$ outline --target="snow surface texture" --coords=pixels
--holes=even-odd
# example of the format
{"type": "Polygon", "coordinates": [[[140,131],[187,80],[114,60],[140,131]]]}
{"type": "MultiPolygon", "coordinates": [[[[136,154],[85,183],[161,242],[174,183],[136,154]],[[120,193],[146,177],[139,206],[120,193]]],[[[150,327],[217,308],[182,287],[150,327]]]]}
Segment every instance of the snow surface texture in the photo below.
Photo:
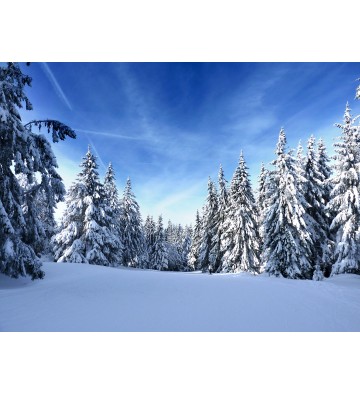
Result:
{"type": "Polygon", "coordinates": [[[360,331],[360,276],[349,274],[338,275],[320,282],[304,280],[294,280],[272,277],[266,275],[254,276],[245,273],[212,275],[195,272],[164,272],[126,268],[115,268],[84,264],[47,262],[43,264],[46,275],[44,280],[32,281],[27,278],[12,279],[0,273],[0,331],[7,331],[283,331],[360,331]]]}

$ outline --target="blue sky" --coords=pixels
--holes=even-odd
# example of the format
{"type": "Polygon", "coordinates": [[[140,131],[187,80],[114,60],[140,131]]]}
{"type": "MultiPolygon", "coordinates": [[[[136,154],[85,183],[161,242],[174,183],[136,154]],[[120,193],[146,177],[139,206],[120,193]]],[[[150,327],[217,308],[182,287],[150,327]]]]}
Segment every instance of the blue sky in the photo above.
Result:
{"type": "Polygon", "coordinates": [[[196,211],[205,201],[208,175],[216,180],[220,162],[223,166],[226,179],[230,181],[242,149],[255,187],[261,161],[267,164],[273,159],[279,130],[284,126],[290,146],[296,147],[300,139],[305,144],[311,134],[324,139],[331,155],[334,138],[340,134],[333,124],[342,120],[346,102],[350,102],[354,114],[360,113],[360,103],[354,101],[356,80],[360,75],[360,63],[78,63],[32,63],[30,67],[23,67],[24,71],[33,77],[32,87],[27,91],[35,110],[22,113],[23,120],[54,118],[68,124],[77,132],[77,138],[52,145],[58,159],[59,171],[67,187],[75,180],[81,160],[90,144],[99,161],[99,172],[102,177],[110,160],[115,170],[120,196],[129,175],[143,216],[163,214],[165,220],[184,224],[193,222],[196,211]]]}

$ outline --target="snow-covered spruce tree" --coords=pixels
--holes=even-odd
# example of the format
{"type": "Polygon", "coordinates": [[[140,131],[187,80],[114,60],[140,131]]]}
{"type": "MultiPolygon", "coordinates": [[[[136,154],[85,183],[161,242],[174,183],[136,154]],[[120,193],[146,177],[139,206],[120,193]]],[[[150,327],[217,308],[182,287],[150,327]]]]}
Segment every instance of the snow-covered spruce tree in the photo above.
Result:
{"type": "MultiPolygon", "coordinates": [[[[358,100],[360,100],[360,84],[356,89],[355,99],[358,100]]],[[[360,81],[360,78],[357,80],[360,81]]]]}
{"type": "Polygon", "coordinates": [[[267,201],[266,197],[267,195],[266,191],[268,171],[266,169],[263,162],[261,164],[260,173],[258,179],[258,186],[256,198],[256,202],[258,214],[258,225],[260,241],[260,253],[262,255],[264,234],[263,233],[263,224],[266,212],[267,206],[267,201]]]}
{"type": "Polygon", "coordinates": [[[106,174],[105,175],[103,187],[104,187],[105,205],[108,211],[106,212],[108,219],[110,228],[113,234],[117,240],[118,247],[112,251],[113,255],[108,260],[112,262],[117,264],[115,265],[120,265],[122,262],[123,245],[120,221],[121,215],[121,207],[119,198],[118,194],[118,190],[115,181],[115,173],[111,163],[109,163],[106,174]]]}
{"type": "Polygon", "coordinates": [[[48,200],[46,194],[37,181],[36,177],[33,177],[33,182],[29,182],[28,176],[22,173],[17,175],[17,178],[22,189],[23,201],[22,205],[25,221],[32,224],[32,227],[24,230],[26,242],[31,245],[37,255],[46,254],[51,253],[52,249],[51,248],[50,241],[55,232],[56,224],[54,217],[54,209],[55,203],[48,200]]]}
{"type": "Polygon", "coordinates": [[[130,178],[128,178],[124,192],[121,207],[121,232],[123,236],[123,265],[128,266],[142,268],[146,266],[147,259],[146,254],[145,240],[143,230],[139,206],[132,191],[130,178]]]}
{"type": "Polygon", "coordinates": [[[322,187],[322,193],[321,200],[325,209],[325,214],[324,218],[327,222],[327,226],[326,233],[327,231],[328,248],[329,256],[325,253],[323,258],[324,272],[325,277],[329,277],[331,273],[333,261],[333,257],[334,243],[331,236],[330,226],[333,218],[334,217],[333,212],[329,209],[328,204],[330,200],[331,192],[333,188],[331,180],[331,176],[332,172],[331,168],[329,164],[330,160],[327,154],[325,145],[322,139],[320,138],[317,145],[317,157],[318,169],[321,177],[322,187]]]}
{"type": "Polygon", "coordinates": [[[304,173],[305,181],[303,187],[305,199],[309,206],[307,207],[306,212],[314,221],[314,231],[312,235],[313,243],[313,249],[311,263],[314,269],[313,280],[323,280],[325,270],[330,261],[329,221],[326,206],[327,202],[325,197],[327,193],[325,175],[323,171],[328,169],[320,169],[319,158],[315,150],[315,139],[312,135],[308,141],[307,150],[307,154],[304,161],[304,173]]]}
{"type": "Polygon", "coordinates": [[[199,268],[199,259],[198,261],[201,238],[201,230],[202,226],[199,212],[197,209],[194,228],[192,234],[191,244],[190,251],[188,255],[188,267],[192,270],[198,270],[199,268]]]}
{"type": "Polygon", "coordinates": [[[87,152],[81,164],[82,170],[77,177],[77,180],[69,189],[66,200],[66,208],[61,221],[59,232],[54,236],[52,240],[54,247],[54,255],[57,262],[70,262],[85,263],[108,266],[116,266],[120,263],[117,260],[121,246],[113,232],[111,219],[108,215],[110,209],[107,205],[107,200],[105,195],[103,186],[100,182],[99,175],[97,171],[98,166],[96,161],[96,157],[92,154],[89,147],[87,152]]]}
{"type": "Polygon", "coordinates": [[[344,116],[344,124],[334,124],[343,131],[339,142],[334,144],[336,154],[334,158],[336,161],[335,167],[336,173],[331,180],[333,185],[333,189],[331,193],[331,199],[328,205],[330,211],[335,213],[330,229],[334,234],[335,240],[334,263],[332,270],[331,275],[342,273],[353,273],[360,274],[360,203],[359,199],[360,191],[360,142],[359,138],[360,130],[359,126],[354,126],[358,117],[352,119],[351,110],[347,103],[344,116]]]}
{"type": "Polygon", "coordinates": [[[218,258],[219,254],[218,244],[215,236],[217,232],[218,222],[218,201],[216,188],[209,177],[208,184],[208,194],[205,206],[204,206],[202,218],[201,239],[199,250],[198,261],[199,268],[204,272],[208,271],[210,272],[214,272],[214,268],[218,258]]]}
{"type": "Polygon", "coordinates": [[[144,232],[145,242],[147,254],[148,262],[147,266],[150,267],[153,259],[154,249],[155,245],[156,225],[153,219],[153,217],[148,215],[145,221],[144,228],[144,232]]]}
{"type": "Polygon", "coordinates": [[[153,254],[150,268],[157,270],[168,270],[168,259],[165,241],[163,225],[162,220],[162,216],[159,216],[155,234],[155,241],[153,254]]]}
{"type": "Polygon", "coordinates": [[[192,269],[188,264],[188,257],[191,249],[192,239],[192,235],[193,231],[191,225],[189,226],[186,225],[184,231],[183,229],[183,233],[181,243],[181,260],[182,266],[181,270],[184,271],[191,271],[192,269]]]}
{"type": "Polygon", "coordinates": [[[36,212],[33,203],[32,197],[41,191],[45,197],[51,216],[57,202],[63,200],[65,190],[61,178],[56,171],[57,163],[49,143],[43,135],[31,132],[31,126],[35,124],[40,128],[44,125],[52,135],[53,141],[63,140],[66,136],[76,138],[75,132],[60,122],[52,120],[42,121],[34,121],[24,126],[21,121],[19,110],[25,102],[26,110],[31,110],[32,106],[24,91],[26,86],[31,86],[31,78],[23,74],[18,64],[9,62],[6,67],[0,67],[0,272],[15,278],[21,276],[29,275],[32,279],[43,278],[45,273],[41,270],[41,263],[36,254],[42,247],[39,239],[43,236],[39,222],[35,220],[36,212]],[[25,192],[21,187],[16,176],[21,174],[27,177],[30,186],[25,192]],[[38,185],[32,185],[36,173],[40,179],[38,185]],[[24,205],[28,211],[23,213],[24,205]]]}
{"type": "Polygon", "coordinates": [[[222,272],[240,272],[244,271],[256,274],[260,272],[260,240],[258,228],[258,214],[254,197],[252,191],[249,176],[243,154],[241,153],[238,166],[231,181],[229,204],[221,247],[224,254],[222,268],[222,272]]]}
{"type": "Polygon", "coordinates": [[[267,192],[269,205],[264,223],[264,246],[263,261],[266,272],[270,275],[281,276],[294,279],[311,279],[313,275],[312,259],[314,226],[312,218],[306,212],[308,206],[300,186],[304,179],[300,179],[300,172],[295,158],[286,149],[286,137],[284,129],[281,128],[276,150],[277,157],[271,164],[275,166],[275,170],[269,172],[267,192]]]}
{"type": "Polygon", "coordinates": [[[217,223],[215,228],[214,243],[215,260],[214,265],[214,272],[220,273],[222,269],[222,259],[223,253],[221,250],[221,239],[223,231],[227,213],[228,201],[228,193],[226,184],[227,182],[225,179],[223,169],[221,164],[218,175],[218,184],[219,188],[218,199],[218,204],[217,223]]]}

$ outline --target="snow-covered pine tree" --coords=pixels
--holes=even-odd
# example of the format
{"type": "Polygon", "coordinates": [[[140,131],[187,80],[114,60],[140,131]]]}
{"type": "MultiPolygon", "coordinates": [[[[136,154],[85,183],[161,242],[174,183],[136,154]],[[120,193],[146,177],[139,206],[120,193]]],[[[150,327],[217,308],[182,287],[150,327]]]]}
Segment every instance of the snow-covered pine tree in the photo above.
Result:
{"type": "Polygon", "coordinates": [[[214,245],[214,258],[215,262],[213,271],[219,273],[222,269],[222,257],[223,253],[221,250],[221,240],[222,234],[224,230],[224,224],[226,219],[228,203],[228,193],[226,184],[227,182],[224,176],[222,165],[220,165],[218,176],[218,184],[219,188],[218,199],[218,204],[217,223],[215,228],[214,245]]]}
{"type": "Polygon", "coordinates": [[[35,176],[31,182],[29,182],[28,176],[24,174],[18,174],[17,178],[22,189],[23,201],[22,205],[25,221],[33,225],[25,230],[24,240],[34,249],[34,251],[38,256],[44,253],[51,253],[50,241],[54,233],[56,223],[54,217],[54,209],[50,202],[46,198],[44,191],[41,188],[35,176]]]}
{"type": "Polygon", "coordinates": [[[192,270],[199,270],[199,258],[198,260],[201,240],[201,231],[202,225],[198,209],[196,213],[195,223],[192,235],[190,253],[189,251],[188,258],[188,267],[192,270]]]}
{"type": "Polygon", "coordinates": [[[217,232],[218,222],[218,201],[216,188],[209,177],[208,184],[208,194],[205,206],[204,206],[202,218],[201,239],[199,250],[198,260],[199,268],[204,272],[208,271],[210,272],[214,272],[214,268],[218,258],[219,253],[218,246],[215,236],[217,232]]]}
{"type": "Polygon", "coordinates": [[[44,273],[41,269],[41,263],[34,251],[34,246],[37,252],[43,232],[38,232],[39,224],[35,219],[35,211],[31,197],[36,191],[30,187],[26,192],[26,196],[15,175],[23,174],[28,180],[31,186],[36,173],[41,179],[40,183],[33,187],[37,190],[41,190],[46,198],[47,205],[53,210],[57,202],[63,200],[65,190],[61,178],[56,171],[57,163],[49,143],[43,135],[31,132],[31,126],[35,124],[40,128],[44,124],[52,135],[53,142],[66,137],[75,138],[75,132],[65,125],[57,121],[34,121],[24,126],[21,121],[19,110],[25,102],[25,110],[31,110],[32,106],[24,91],[26,86],[31,86],[31,78],[23,74],[18,64],[9,62],[6,67],[0,67],[0,210],[0,272],[13,277],[30,275],[32,279],[43,278],[44,273]],[[27,214],[22,210],[25,204],[27,208],[27,214]]]}
{"type": "Polygon", "coordinates": [[[266,198],[267,194],[266,191],[268,171],[266,169],[263,162],[261,164],[260,173],[258,179],[258,187],[257,191],[256,202],[258,214],[258,225],[260,241],[260,256],[263,251],[263,242],[264,238],[263,229],[263,224],[266,213],[267,206],[267,202],[266,198]]]}
{"type": "Polygon", "coordinates": [[[121,215],[121,206],[118,194],[118,190],[115,181],[115,172],[111,163],[109,163],[106,174],[105,175],[103,187],[104,189],[105,202],[105,206],[108,210],[107,214],[110,228],[117,241],[118,247],[112,251],[113,256],[109,257],[109,261],[115,263],[116,261],[116,266],[120,265],[122,262],[123,245],[120,221],[121,215]]]}
{"type": "Polygon", "coordinates": [[[182,271],[191,271],[192,269],[188,264],[188,258],[191,248],[192,239],[192,235],[193,231],[191,225],[189,226],[186,225],[184,230],[183,233],[181,247],[181,253],[182,271]]]}
{"type": "Polygon", "coordinates": [[[247,168],[242,151],[241,153],[238,166],[231,181],[229,205],[221,247],[224,252],[222,270],[224,272],[239,272],[243,271],[250,272],[255,274],[260,272],[260,240],[258,226],[258,215],[254,196],[253,195],[247,168]]]}
{"type": "Polygon", "coordinates": [[[153,259],[154,250],[155,244],[156,229],[156,225],[153,219],[153,217],[148,215],[145,221],[144,228],[144,234],[147,253],[148,262],[147,266],[151,268],[151,263],[153,259]]]}
{"type": "Polygon", "coordinates": [[[330,200],[331,191],[333,187],[331,181],[331,176],[332,172],[331,168],[329,164],[330,160],[327,154],[325,145],[322,139],[320,138],[317,145],[317,160],[319,173],[321,177],[322,187],[322,193],[321,200],[325,209],[325,214],[324,219],[327,223],[327,227],[326,231],[328,243],[328,249],[324,252],[323,261],[324,268],[324,273],[325,277],[329,277],[331,273],[333,261],[333,256],[334,243],[332,239],[330,229],[330,225],[334,216],[332,212],[328,209],[328,204],[330,200]],[[326,255],[328,251],[329,255],[326,255]]]}
{"type": "Polygon", "coordinates": [[[256,202],[257,204],[259,214],[260,218],[262,214],[265,211],[266,207],[266,183],[268,172],[265,167],[263,161],[261,164],[260,173],[258,179],[258,185],[256,202]]]}
{"type": "Polygon", "coordinates": [[[340,137],[340,141],[334,144],[336,154],[334,158],[336,161],[335,167],[336,173],[331,180],[333,187],[331,194],[331,199],[328,205],[330,211],[335,213],[330,229],[334,234],[335,238],[334,265],[333,264],[331,275],[342,273],[353,273],[360,274],[360,203],[359,199],[360,191],[360,146],[359,139],[360,127],[354,125],[358,117],[352,118],[351,111],[348,102],[345,111],[343,124],[334,124],[343,131],[340,137]]]}
{"type": "MultiPolygon", "coordinates": [[[[304,195],[306,201],[309,205],[306,210],[307,214],[314,220],[314,231],[312,235],[313,247],[311,262],[314,271],[313,280],[323,280],[325,269],[329,263],[330,259],[330,242],[328,237],[329,233],[329,222],[326,207],[327,202],[325,197],[327,193],[326,188],[326,180],[324,180],[325,174],[322,173],[328,169],[320,170],[319,158],[315,150],[315,139],[312,135],[308,141],[307,150],[307,154],[304,161],[304,172],[305,182],[303,183],[304,195]]],[[[321,160],[326,159],[322,156],[321,160]]]]}
{"type": "Polygon", "coordinates": [[[264,245],[263,262],[266,271],[269,275],[282,276],[295,279],[312,279],[313,271],[311,263],[313,244],[312,238],[313,232],[313,221],[306,212],[308,206],[303,195],[300,185],[304,180],[299,178],[300,171],[296,161],[291,152],[286,152],[286,137],[284,129],[281,128],[276,150],[277,157],[271,164],[275,166],[275,170],[269,172],[267,189],[269,205],[264,223],[264,245]]]}
{"type": "Polygon", "coordinates": [[[159,216],[155,234],[155,241],[153,254],[150,268],[157,270],[164,270],[168,269],[168,259],[165,241],[164,236],[164,232],[162,220],[162,216],[159,216]]]}
{"type": "Polygon", "coordinates": [[[126,266],[136,267],[141,268],[146,266],[147,257],[146,256],[146,249],[141,217],[139,206],[132,191],[130,178],[128,178],[124,192],[121,207],[121,232],[123,236],[123,245],[124,249],[123,256],[123,264],[126,266]]]}
{"type": "Polygon", "coordinates": [[[59,232],[53,237],[54,253],[55,259],[59,262],[70,262],[85,263],[108,266],[117,266],[119,263],[117,259],[121,246],[117,238],[113,232],[111,220],[108,215],[110,209],[107,204],[107,200],[105,195],[103,186],[100,182],[99,175],[97,171],[98,166],[96,161],[96,157],[92,154],[89,147],[87,152],[81,164],[82,170],[77,177],[77,182],[73,183],[68,192],[66,200],[66,208],[61,221],[59,232]]]}
{"type": "MultiPolygon", "coordinates": [[[[360,85],[358,85],[358,87],[356,89],[355,99],[358,100],[360,100],[360,85]]],[[[359,79],[356,80],[360,81],[360,77],[359,79]]]]}

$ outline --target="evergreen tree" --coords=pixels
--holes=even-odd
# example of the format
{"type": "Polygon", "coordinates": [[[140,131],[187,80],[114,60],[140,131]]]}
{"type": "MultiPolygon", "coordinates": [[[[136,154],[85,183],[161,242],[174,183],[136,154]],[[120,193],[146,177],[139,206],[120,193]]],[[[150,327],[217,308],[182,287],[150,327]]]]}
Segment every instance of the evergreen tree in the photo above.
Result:
{"type": "Polygon", "coordinates": [[[153,256],[151,263],[151,268],[158,270],[164,270],[168,269],[168,260],[165,242],[164,236],[164,232],[162,220],[162,216],[159,216],[158,222],[157,224],[155,236],[155,240],[153,256]]]}
{"type": "Polygon", "coordinates": [[[214,246],[214,272],[220,273],[222,269],[222,258],[223,254],[221,250],[221,239],[224,229],[224,227],[228,205],[228,193],[226,184],[227,182],[225,179],[223,170],[221,164],[218,175],[218,184],[219,188],[218,201],[218,205],[217,222],[215,227],[214,246]]]}
{"type": "Polygon", "coordinates": [[[305,180],[301,176],[297,162],[290,153],[286,152],[286,138],[284,129],[281,128],[276,150],[277,158],[272,163],[275,167],[274,171],[269,172],[267,192],[269,205],[264,224],[264,252],[263,257],[266,272],[272,275],[292,278],[307,279],[312,278],[313,270],[311,263],[313,247],[313,219],[305,212],[308,207],[302,192],[301,185],[305,180]]]}
{"type": "Polygon", "coordinates": [[[332,221],[330,229],[334,233],[336,246],[334,253],[335,262],[333,266],[331,275],[342,273],[353,273],[360,274],[360,204],[359,200],[360,186],[360,165],[359,126],[354,126],[357,118],[352,118],[351,111],[347,103],[345,111],[343,124],[336,124],[337,127],[341,129],[342,133],[340,141],[334,144],[336,154],[334,158],[336,161],[335,169],[336,173],[332,179],[333,189],[331,193],[331,199],[329,203],[329,209],[336,214],[332,221]]]}
{"type": "Polygon", "coordinates": [[[35,253],[39,256],[44,253],[50,253],[51,251],[50,241],[55,232],[56,224],[54,217],[54,207],[56,203],[49,201],[46,194],[34,176],[32,182],[30,182],[27,175],[23,174],[20,174],[16,176],[22,189],[23,203],[22,205],[24,217],[26,222],[33,225],[24,230],[24,240],[30,245],[31,245],[35,253]]]}
{"type": "Polygon", "coordinates": [[[181,248],[181,255],[182,271],[191,271],[192,269],[188,264],[188,257],[191,250],[192,238],[192,233],[193,233],[191,225],[189,226],[185,226],[185,228],[183,234],[181,248]]]}
{"type": "Polygon", "coordinates": [[[104,182],[105,207],[107,208],[107,215],[111,231],[117,240],[118,247],[113,251],[114,255],[110,259],[111,262],[117,262],[117,266],[122,263],[123,246],[121,228],[120,222],[121,214],[121,207],[119,198],[118,194],[118,190],[115,181],[115,173],[111,163],[109,163],[107,171],[105,175],[104,182]]]}
{"type": "Polygon", "coordinates": [[[130,178],[128,178],[122,201],[121,210],[121,226],[123,238],[124,253],[123,254],[123,264],[126,266],[138,267],[140,268],[146,266],[146,259],[147,261],[145,246],[145,240],[142,227],[142,224],[139,206],[132,191],[130,178]]]}
{"type": "Polygon", "coordinates": [[[59,262],[70,262],[85,263],[108,266],[117,266],[119,263],[117,259],[120,247],[119,242],[113,232],[111,219],[108,215],[110,209],[107,205],[107,201],[103,186],[100,182],[99,175],[97,171],[98,166],[96,161],[96,157],[92,154],[89,147],[81,165],[82,169],[77,178],[77,182],[72,185],[69,190],[66,201],[66,208],[61,223],[59,231],[53,238],[54,252],[55,259],[59,262]]]}
{"type": "Polygon", "coordinates": [[[188,267],[192,270],[199,270],[199,252],[201,241],[201,231],[202,225],[198,209],[196,213],[195,224],[192,235],[191,246],[190,251],[188,257],[188,267]]]}
{"type": "Polygon", "coordinates": [[[222,248],[224,252],[222,272],[236,272],[245,271],[255,273],[260,273],[260,241],[258,227],[258,215],[254,197],[252,191],[248,172],[243,155],[241,152],[239,163],[231,182],[230,195],[230,202],[225,225],[226,232],[223,235],[222,244],[222,248]]]}
{"type": "Polygon", "coordinates": [[[263,228],[263,224],[266,213],[267,205],[267,191],[266,191],[268,172],[262,162],[260,172],[258,179],[258,184],[257,197],[256,201],[258,213],[258,225],[260,241],[260,253],[264,252],[263,251],[263,243],[264,237],[263,228]]]}
{"type": "MultiPolygon", "coordinates": [[[[323,172],[320,167],[319,158],[315,150],[315,139],[312,135],[308,141],[307,150],[307,154],[304,163],[304,176],[306,181],[304,183],[304,193],[305,199],[308,204],[306,211],[309,216],[314,220],[314,231],[312,235],[313,243],[313,249],[311,262],[314,269],[313,279],[317,280],[321,280],[326,267],[330,259],[330,244],[328,236],[329,223],[326,208],[327,203],[325,198],[326,194],[326,186],[323,172]]],[[[321,160],[325,159],[324,156],[321,160]]]]}
{"type": "MultiPolygon", "coordinates": [[[[151,267],[153,259],[155,244],[156,229],[156,225],[153,219],[153,217],[148,215],[145,221],[144,228],[144,234],[147,253],[148,261],[148,267],[151,267]]],[[[165,234],[164,237],[165,239],[165,234]]]]}
{"type": "Polygon", "coordinates": [[[44,194],[48,207],[53,210],[57,202],[63,199],[65,191],[61,178],[56,171],[57,163],[49,143],[43,135],[31,132],[31,126],[36,123],[39,128],[44,124],[52,135],[54,142],[67,137],[75,138],[75,133],[67,126],[57,121],[33,121],[26,125],[22,124],[19,110],[25,102],[25,110],[31,110],[32,106],[24,91],[26,86],[31,86],[31,78],[23,74],[18,64],[9,62],[6,67],[0,67],[0,211],[0,272],[15,278],[21,276],[29,275],[32,279],[43,278],[44,273],[41,269],[41,263],[36,254],[42,250],[40,238],[44,235],[41,225],[37,219],[32,197],[40,191],[44,194]],[[29,185],[33,185],[35,174],[39,174],[41,180],[39,184],[30,188],[26,192],[22,189],[16,176],[22,174],[27,178],[29,185]]]}
{"type": "Polygon", "coordinates": [[[208,194],[205,206],[204,207],[202,219],[201,238],[198,259],[200,269],[204,272],[208,271],[213,273],[219,252],[215,236],[217,231],[218,221],[218,202],[216,188],[209,177],[208,186],[208,194]]]}

